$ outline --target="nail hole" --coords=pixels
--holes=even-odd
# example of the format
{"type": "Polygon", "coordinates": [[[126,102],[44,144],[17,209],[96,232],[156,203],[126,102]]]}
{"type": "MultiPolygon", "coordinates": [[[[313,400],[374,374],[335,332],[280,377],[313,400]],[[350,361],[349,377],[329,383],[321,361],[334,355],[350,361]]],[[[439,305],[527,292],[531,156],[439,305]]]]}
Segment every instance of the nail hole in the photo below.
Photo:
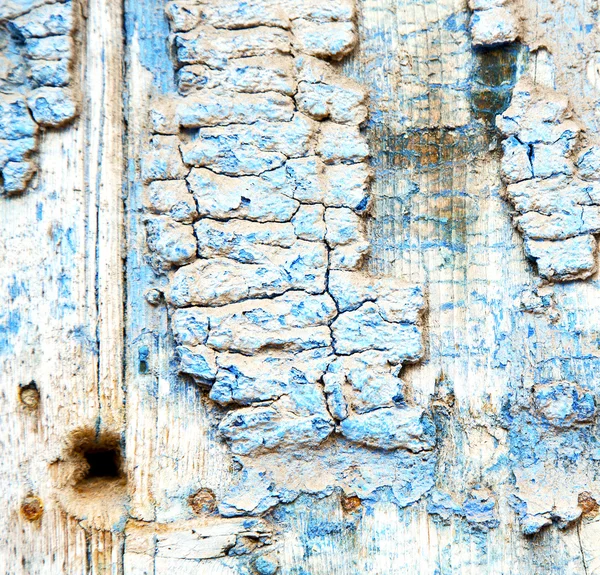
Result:
{"type": "Polygon", "coordinates": [[[361,506],[361,502],[360,498],[355,495],[350,495],[342,494],[341,499],[341,503],[342,509],[346,512],[350,513],[359,510],[361,506]]]}
{"type": "Polygon", "coordinates": [[[215,494],[209,489],[203,488],[188,498],[189,504],[194,512],[198,515],[213,514],[216,510],[217,506],[215,494]]]}
{"type": "Polygon", "coordinates": [[[149,350],[148,346],[141,346],[138,351],[138,355],[139,363],[138,370],[140,374],[147,374],[149,371],[148,356],[149,358],[149,350]]]}
{"type": "Polygon", "coordinates": [[[40,398],[40,394],[36,383],[32,380],[29,384],[21,385],[19,389],[19,400],[25,407],[29,409],[34,410],[38,408],[40,398]]]}
{"type": "Polygon", "coordinates": [[[32,522],[40,519],[43,513],[43,505],[41,499],[38,497],[30,494],[23,499],[21,506],[21,512],[26,520],[32,522]]]}

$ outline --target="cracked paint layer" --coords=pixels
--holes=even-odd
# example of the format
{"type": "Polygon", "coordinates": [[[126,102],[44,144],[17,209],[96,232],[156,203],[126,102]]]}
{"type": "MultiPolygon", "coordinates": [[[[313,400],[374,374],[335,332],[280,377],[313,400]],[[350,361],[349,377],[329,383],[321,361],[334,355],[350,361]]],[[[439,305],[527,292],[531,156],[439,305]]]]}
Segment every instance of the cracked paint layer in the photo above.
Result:
{"type": "Polygon", "coordinates": [[[72,121],[78,112],[78,91],[75,67],[77,51],[74,37],[79,17],[79,8],[76,0],[36,2],[16,2],[9,0],[0,9],[0,194],[12,194],[25,191],[37,170],[35,158],[41,129],[61,127],[72,121]]]}
{"type": "MultiPolygon", "coordinates": [[[[508,432],[508,467],[511,472],[509,502],[519,518],[522,533],[529,536],[552,524],[564,530],[594,512],[597,498],[597,392],[584,373],[596,363],[595,344],[587,355],[569,346],[581,335],[560,313],[564,305],[553,291],[553,283],[587,279],[593,283],[597,268],[597,239],[600,209],[597,187],[599,170],[596,120],[591,112],[598,107],[596,100],[572,81],[579,76],[575,70],[586,60],[588,49],[584,43],[567,43],[542,34],[532,23],[552,21],[546,5],[533,17],[528,6],[512,2],[474,2],[469,4],[472,11],[470,31],[475,54],[484,54],[491,49],[506,56],[521,47],[522,57],[515,70],[517,80],[510,88],[510,105],[500,111],[494,122],[501,138],[500,176],[505,187],[503,193],[512,210],[512,222],[522,236],[525,256],[534,263],[540,280],[536,289],[525,289],[521,296],[520,310],[544,320],[529,333],[539,330],[551,338],[560,333],[561,343],[546,345],[539,361],[534,367],[525,365],[519,374],[520,384],[513,384],[505,400],[500,426],[508,432]],[[572,66],[573,70],[559,78],[559,73],[572,66]],[[557,70],[556,61],[564,70],[557,70]]],[[[566,284],[567,290],[559,293],[562,298],[579,297],[576,290],[586,289],[575,284],[566,284]]],[[[587,26],[585,36],[593,41],[595,37],[592,26],[587,26]]],[[[442,504],[442,509],[460,513],[460,508],[442,504]]],[[[571,25],[569,14],[565,14],[564,21],[571,25]]]]}
{"type": "MultiPolygon", "coordinates": [[[[164,292],[178,355],[178,369],[205,390],[209,415],[240,466],[235,483],[217,502],[221,516],[263,515],[278,504],[298,501],[303,493],[323,497],[341,490],[363,500],[389,499],[403,508],[425,496],[430,515],[444,524],[453,516],[481,535],[499,526],[507,498],[520,519],[523,533],[532,533],[553,522],[560,527],[571,525],[579,516],[581,492],[594,500],[592,462],[583,481],[570,484],[568,496],[553,496],[551,506],[537,507],[534,488],[577,431],[588,441],[595,422],[595,394],[574,377],[546,381],[533,377],[535,391],[516,402],[522,386],[514,382],[529,376],[531,362],[526,349],[512,349],[511,328],[531,331],[545,321],[568,332],[561,314],[563,303],[544,287],[514,285],[502,306],[492,291],[503,282],[477,275],[484,259],[481,238],[475,251],[473,226],[491,204],[503,209],[497,167],[493,189],[466,191],[472,165],[489,163],[504,116],[511,114],[528,76],[523,74],[523,64],[536,61],[536,85],[544,73],[542,53],[515,42],[520,33],[477,42],[465,8],[439,13],[446,48],[463,63],[430,90],[416,74],[411,75],[411,57],[396,59],[405,92],[400,101],[368,101],[365,95],[370,76],[348,79],[336,61],[352,54],[354,10],[298,16],[290,7],[261,3],[238,10],[209,3],[169,3],[175,92],[164,91],[151,100],[149,143],[140,163],[146,192],[145,212],[150,264],[166,279],[164,292]],[[502,416],[485,414],[478,420],[485,431],[470,429],[464,396],[460,406],[452,401],[451,379],[473,381],[473,373],[455,372],[446,384],[450,386],[446,395],[439,390],[415,394],[405,379],[407,363],[425,364],[422,380],[438,375],[431,372],[434,363],[445,365],[468,353],[475,371],[484,365],[506,373],[508,394],[502,416]],[[434,295],[441,326],[427,325],[424,313],[428,284],[436,290],[448,280],[449,264],[470,253],[471,268],[486,290],[463,294],[459,278],[454,300],[442,291],[434,295]],[[486,466],[458,487],[449,480],[457,465],[467,466],[468,443],[481,441],[490,452],[486,466]],[[402,239],[392,250],[383,243],[402,234],[384,231],[412,217],[423,238],[415,243],[418,234],[402,239]],[[469,332],[452,334],[456,314],[472,314],[469,332]],[[339,34],[338,42],[324,37],[308,42],[305,31],[327,25],[322,31],[339,34]],[[382,208],[398,199],[403,213],[394,220],[380,218],[382,208]],[[378,178],[373,182],[367,140],[384,140],[373,163],[378,178]],[[406,170],[415,181],[390,185],[391,170],[406,170]],[[411,271],[400,279],[380,277],[391,265],[411,271]],[[527,457],[528,449],[542,465],[534,468],[527,457]],[[375,203],[370,187],[378,188],[375,203]]],[[[597,154],[588,141],[573,160],[580,178],[591,183],[597,154]]],[[[515,247],[508,240],[487,245],[489,252],[504,257],[515,247]]],[[[364,58],[372,77],[387,67],[369,51],[364,58]]],[[[545,362],[550,350],[539,345],[538,362],[545,362]]],[[[380,99],[384,91],[377,88],[368,95],[380,99]]]]}
{"type": "MultiPolygon", "coordinates": [[[[496,125],[503,137],[501,175],[507,187],[506,194],[516,212],[513,222],[523,235],[526,256],[536,264],[539,276],[548,281],[567,281],[587,278],[597,270],[596,254],[597,246],[595,235],[600,232],[600,217],[597,184],[600,152],[594,142],[586,141],[584,124],[579,120],[567,95],[556,90],[553,56],[545,47],[536,47],[530,57],[530,64],[512,90],[510,106],[499,115],[496,125]]],[[[514,3],[503,0],[472,0],[469,4],[471,11],[470,31],[473,47],[477,49],[496,47],[508,54],[521,32],[516,14],[518,10],[514,3]]]]}
{"type": "MultiPolygon", "coordinates": [[[[588,441],[580,450],[569,451],[570,422],[591,439],[596,429],[596,417],[577,423],[567,417],[564,428],[544,427],[544,420],[499,417],[503,404],[511,407],[518,389],[543,383],[536,367],[564,353],[564,362],[594,362],[597,337],[593,319],[581,332],[575,324],[573,306],[584,309],[586,289],[595,294],[596,284],[540,285],[532,266],[524,266],[522,236],[512,232],[500,174],[500,117],[510,104],[527,74],[539,85],[553,78],[546,51],[538,46],[553,45],[562,61],[560,89],[579,75],[572,73],[571,61],[581,66],[579,44],[537,36],[539,21],[552,22],[552,6],[544,5],[542,16],[523,21],[517,3],[501,4],[520,18],[515,35],[478,42],[473,32],[471,15],[457,4],[437,6],[425,20],[388,2],[384,7],[398,16],[398,32],[380,26],[381,8],[364,5],[369,14],[361,38],[361,60],[348,66],[355,78],[372,88],[371,107],[366,132],[377,153],[373,159],[374,222],[369,233],[374,256],[368,263],[376,273],[393,273],[396,277],[420,280],[429,288],[428,351],[413,381],[432,402],[437,435],[436,490],[450,497],[448,516],[467,518],[462,508],[470,489],[490,489],[497,504],[495,511],[506,523],[505,501],[517,502],[509,512],[517,511],[524,532],[528,532],[527,506],[535,516],[536,497],[546,499],[542,524],[573,525],[550,517],[582,517],[575,512],[584,491],[597,499],[596,461],[589,455],[593,445],[588,441]],[[443,418],[425,374],[453,384],[462,396],[443,418]],[[486,444],[482,452],[494,454],[482,469],[473,470],[466,482],[463,475],[470,465],[469,445],[486,444]],[[524,442],[535,451],[536,469],[525,455],[524,442]],[[482,438],[472,426],[474,417],[490,435],[482,438]],[[515,483],[514,477],[530,471],[528,482],[515,483]],[[565,471],[554,475],[551,471],[557,460],[565,471]],[[464,478],[452,487],[454,473],[464,478]],[[561,433],[565,439],[559,448],[547,448],[560,442],[561,433]],[[561,54],[569,47],[568,63],[561,54]]],[[[577,113],[585,120],[586,132],[579,148],[592,163],[594,124],[589,121],[591,106],[569,93],[569,99],[578,103],[577,113]]],[[[552,378],[578,385],[597,398],[597,386],[582,372],[552,378]]],[[[471,9],[487,10],[480,2],[471,9]]],[[[429,492],[428,499],[435,499],[436,491],[429,492]]]]}
{"type": "Polygon", "coordinates": [[[575,378],[557,361],[552,361],[540,367],[536,379],[539,383],[529,383],[508,399],[504,416],[505,424],[509,432],[511,466],[514,477],[514,491],[510,503],[519,516],[521,529],[524,534],[530,535],[553,523],[563,529],[571,526],[587,512],[581,502],[581,495],[585,493],[595,484],[600,453],[597,442],[598,426],[596,422],[597,408],[595,394],[576,383],[575,378]]]}
{"type": "Polygon", "coordinates": [[[515,86],[510,107],[498,119],[497,125],[505,137],[503,141],[502,176],[506,186],[507,197],[516,211],[513,221],[523,235],[526,255],[536,263],[539,276],[550,281],[562,281],[587,278],[595,272],[597,267],[597,244],[595,236],[600,232],[600,188],[597,181],[600,177],[597,145],[585,143],[584,128],[574,113],[567,97],[555,90],[551,85],[552,69],[549,61],[548,84],[533,82],[531,76],[524,75],[515,86]]]}
{"type": "Polygon", "coordinates": [[[356,44],[355,5],[351,2],[310,2],[168,3],[166,11],[170,24],[177,92],[153,99],[150,121],[152,133],[141,167],[146,186],[146,228],[151,262],[157,272],[169,275],[165,297],[170,310],[181,372],[206,389],[215,406],[215,426],[245,469],[241,482],[219,505],[222,515],[259,514],[281,501],[291,501],[301,493],[341,487],[364,497],[391,483],[389,476],[403,474],[407,480],[393,488],[397,501],[405,504],[416,499],[431,486],[436,432],[427,408],[414,403],[400,376],[403,364],[419,361],[424,352],[422,327],[425,296],[420,285],[369,276],[363,268],[369,253],[366,224],[370,208],[368,146],[360,127],[367,117],[367,97],[362,85],[344,76],[334,62],[350,54],[356,44]],[[323,478],[306,477],[308,469],[323,468],[323,478]],[[351,465],[359,475],[353,480],[345,477],[351,465]],[[289,473],[306,479],[291,482],[289,473]],[[245,501],[236,503],[237,489],[245,501]]]}

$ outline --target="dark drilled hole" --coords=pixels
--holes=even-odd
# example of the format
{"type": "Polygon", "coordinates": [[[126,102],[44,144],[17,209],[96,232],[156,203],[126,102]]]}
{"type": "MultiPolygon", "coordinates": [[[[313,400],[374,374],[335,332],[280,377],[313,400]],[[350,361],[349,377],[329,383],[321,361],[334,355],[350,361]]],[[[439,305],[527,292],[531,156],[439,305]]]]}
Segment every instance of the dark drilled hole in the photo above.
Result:
{"type": "Polygon", "coordinates": [[[138,360],[139,358],[138,370],[140,374],[146,374],[149,372],[149,368],[148,359],[150,350],[149,350],[148,346],[141,346],[138,351],[138,360]]]}
{"type": "Polygon", "coordinates": [[[84,479],[86,480],[102,478],[117,478],[121,476],[120,463],[120,455],[117,449],[95,449],[83,453],[89,468],[84,479]]]}

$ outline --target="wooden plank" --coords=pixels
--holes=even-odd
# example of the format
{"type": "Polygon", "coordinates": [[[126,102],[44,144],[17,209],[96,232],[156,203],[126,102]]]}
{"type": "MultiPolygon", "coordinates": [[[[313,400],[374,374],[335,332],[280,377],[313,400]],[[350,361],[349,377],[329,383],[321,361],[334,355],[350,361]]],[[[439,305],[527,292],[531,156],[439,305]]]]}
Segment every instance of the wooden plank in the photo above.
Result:
{"type": "MultiPolygon", "coordinates": [[[[98,573],[119,572],[120,536],[89,525],[85,531],[77,518],[66,515],[59,501],[65,497],[54,470],[56,461],[65,458],[72,432],[83,429],[121,433],[123,424],[122,361],[123,323],[122,211],[121,28],[120,6],[112,2],[91,2],[77,34],[84,47],[82,65],[75,69],[83,95],[83,114],[72,126],[41,134],[37,183],[20,196],[0,198],[2,287],[8,329],[2,351],[2,436],[9,440],[3,442],[2,483],[7,489],[2,524],[0,571],[7,574],[98,573]],[[39,497],[44,507],[41,518],[30,523],[20,511],[21,503],[29,493],[39,497]],[[39,406],[34,409],[27,408],[19,401],[19,386],[35,381],[39,394],[39,406]]],[[[77,501],[69,511],[77,513],[77,501]]]]}
{"type": "Polygon", "coordinates": [[[76,573],[85,554],[85,538],[75,534],[81,529],[63,520],[53,523],[60,513],[53,511],[53,486],[48,480],[48,465],[62,454],[69,432],[78,427],[93,427],[98,418],[96,341],[94,331],[94,310],[88,295],[94,292],[94,286],[89,286],[86,272],[90,242],[86,226],[87,202],[84,192],[82,148],[84,137],[80,124],[57,133],[47,133],[41,141],[39,187],[19,197],[2,200],[2,226],[3,296],[8,303],[6,319],[11,318],[2,360],[3,418],[3,483],[6,487],[8,503],[2,516],[4,537],[10,538],[1,546],[11,552],[3,557],[5,573],[22,573],[21,561],[24,557],[30,573],[59,572],[63,569],[76,573]],[[37,529],[31,528],[20,514],[21,501],[30,492],[40,497],[46,510],[37,529]],[[19,403],[19,386],[35,381],[40,393],[39,408],[29,412],[19,403]],[[21,529],[9,529],[9,525],[20,525],[33,538],[24,541],[19,536],[21,529]],[[53,562],[48,550],[53,548],[61,550],[53,562]],[[30,553],[31,546],[40,549],[41,553],[30,553]]]}
{"type": "Polygon", "coordinates": [[[166,39],[168,32],[163,3],[159,1],[140,3],[132,1],[126,3],[126,14],[128,78],[127,89],[128,158],[137,160],[128,162],[127,225],[128,250],[127,265],[127,390],[127,462],[131,486],[132,516],[139,519],[164,521],[193,516],[187,498],[203,486],[221,494],[230,482],[229,470],[231,463],[222,444],[217,443],[200,391],[195,385],[178,377],[173,368],[174,348],[164,303],[154,307],[147,302],[146,293],[152,289],[164,290],[166,279],[157,277],[147,261],[147,247],[143,220],[144,190],[140,173],[140,161],[149,142],[149,119],[151,96],[158,96],[173,89],[173,74],[166,39]]]}
{"type": "Polygon", "coordinates": [[[118,433],[123,432],[124,414],[123,367],[124,355],[123,344],[124,322],[124,264],[125,240],[123,224],[124,205],[123,198],[124,189],[123,174],[125,163],[123,152],[124,125],[122,100],[124,79],[122,73],[123,65],[122,8],[109,0],[90,2],[87,11],[87,32],[85,69],[87,82],[86,99],[83,109],[87,134],[86,169],[87,195],[93,199],[89,215],[90,229],[96,239],[95,259],[96,267],[88,270],[96,275],[97,337],[99,342],[98,377],[98,392],[101,414],[100,427],[118,433]]]}
{"type": "MultiPolygon", "coordinates": [[[[230,549],[245,532],[246,519],[212,518],[208,527],[195,516],[189,497],[203,487],[213,491],[218,502],[241,475],[215,430],[214,406],[199,387],[177,375],[170,321],[164,303],[147,297],[149,290],[165,290],[166,279],[156,276],[149,265],[143,218],[144,188],[139,168],[150,137],[147,117],[156,98],[175,94],[163,0],[92,0],[87,7],[81,83],[84,104],[81,117],[71,127],[43,133],[40,146],[40,171],[35,185],[22,196],[0,199],[0,369],[0,481],[7,501],[0,515],[0,573],[187,574],[231,575],[251,572],[255,555],[227,556],[230,549]],[[121,438],[129,499],[126,516],[108,493],[78,499],[59,486],[70,437],[78,428],[121,438]],[[29,521],[20,509],[25,497],[34,495],[44,504],[42,518],[29,521]],[[38,408],[24,406],[18,387],[35,381],[40,393],[38,408]],[[108,524],[84,512],[107,503],[108,524]],[[127,279],[123,275],[125,236],[127,279]]],[[[428,407],[436,394],[438,435],[435,487],[449,494],[459,507],[474,489],[492,489],[499,526],[490,529],[453,512],[446,521],[431,513],[427,499],[400,509],[383,490],[353,510],[345,509],[338,491],[325,497],[328,468],[299,466],[324,491],[279,506],[273,517],[278,536],[271,543],[283,574],[337,575],[415,573],[600,574],[600,524],[593,512],[564,530],[554,526],[525,538],[512,506],[519,452],[505,418],[508,401],[528,391],[543,370],[558,379],[570,375],[598,396],[598,275],[587,281],[542,288],[554,303],[549,311],[523,312],[522,299],[539,285],[534,269],[524,258],[522,238],[513,228],[499,173],[498,136],[480,115],[472,93],[473,70],[479,65],[468,31],[469,11],[463,1],[360,0],[359,9],[360,47],[340,68],[369,88],[371,121],[365,128],[375,166],[370,272],[427,286],[426,358],[401,372],[413,401],[428,407]]],[[[597,138],[597,37],[588,31],[598,20],[591,1],[577,0],[571,3],[523,2],[523,40],[531,46],[548,45],[556,55],[558,87],[570,96],[592,139],[597,138]]],[[[538,499],[552,498],[560,508],[581,478],[560,461],[539,482],[538,499]]],[[[310,483],[300,472],[289,487],[310,483]]],[[[281,476],[289,477],[288,462],[273,460],[281,466],[281,476]]]]}

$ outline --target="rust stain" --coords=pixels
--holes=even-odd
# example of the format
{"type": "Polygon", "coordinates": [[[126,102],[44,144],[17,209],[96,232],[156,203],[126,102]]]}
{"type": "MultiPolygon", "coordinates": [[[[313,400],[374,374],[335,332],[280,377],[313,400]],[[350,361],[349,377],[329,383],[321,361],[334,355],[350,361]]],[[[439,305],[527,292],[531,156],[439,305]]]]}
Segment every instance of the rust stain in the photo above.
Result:
{"type": "Polygon", "coordinates": [[[585,491],[586,492],[581,492],[578,496],[578,504],[581,509],[584,516],[589,516],[596,515],[600,507],[598,503],[594,498],[589,492],[585,491]]]}
{"type": "Polygon", "coordinates": [[[343,510],[350,513],[355,512],[359,510],[361,506],[361,502],[360,498],[355,495],[346,496],[344,493],[341,497],[341,505],[343,510]]]}
{"type": "Polygon", "coordinates": [[[30,522],[33,522],[38,520],[42,517],[44,508],[42,502],[40,498],[34,495],[30,494],[23,499],[21,506],[21,513],[26,520],[30,522]]]}
{"type": "Polygon", "coordinates": [[[215,513],[217,507],[215,494],[210,489],[204,488],[198,491],[189,497],[188,502],[193,511],[198,515],[203,515],[215,513]]]}

